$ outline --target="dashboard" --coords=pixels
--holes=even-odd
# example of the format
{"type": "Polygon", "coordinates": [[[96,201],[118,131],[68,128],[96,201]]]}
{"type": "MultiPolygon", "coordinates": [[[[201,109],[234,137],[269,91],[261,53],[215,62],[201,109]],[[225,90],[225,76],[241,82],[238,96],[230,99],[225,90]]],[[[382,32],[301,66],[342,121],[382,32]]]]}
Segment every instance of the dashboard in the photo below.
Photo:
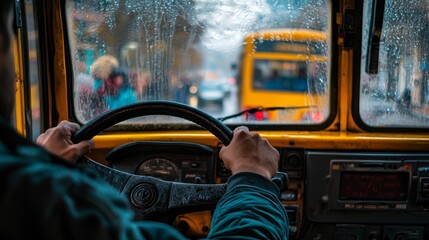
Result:
{"type": "MultiPolygon", "coordinates": [[[[288,214],[291,239],[425,239],[429,235],[429,154],[425,153],[352,152],[309,150],[301,148],[278,147],[281,157],[279,171],[286,172],[289,177],[289,187],[281,193],[280,198],[288,214]]],[[[134,174],[150,176],[169,181],[192,183],[225,183],[230,174],[218,157],[219,147],[209,147],[201,144],[182,142],[161,142],[141,141],[123,145],[114,149],[105,158],[113,168],[134,174]]],[[[197,219],[202,216],[206,219],[209,212],[204,215],[193,215],[192,218],[197,219]]],[[[197,224],[195,228],[203,228],[207,229],[207,225],[201,226],[197,224]]]]}

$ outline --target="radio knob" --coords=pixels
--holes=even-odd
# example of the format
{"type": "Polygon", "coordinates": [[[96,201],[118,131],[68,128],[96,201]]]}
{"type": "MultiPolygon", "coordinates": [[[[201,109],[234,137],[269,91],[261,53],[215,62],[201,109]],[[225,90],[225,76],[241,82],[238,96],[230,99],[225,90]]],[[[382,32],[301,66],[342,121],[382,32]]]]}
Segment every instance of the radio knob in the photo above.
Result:
{"type": "Polygon", "coordinates": [[[399,233],[395,235],[394,240],[407,240],[408,239],[405,233],[399,233]]]}
{"type": "Polygon", "coordinates": [[[370,231],[370,232],[368,236],[368,240],[380,240],[382,239],[382,235],[381,230],[374,230],[370,231]]]}
{"type": "Polygon", "coordinates": [[[321,199],[323,203],[328,203],[329,201],[329,197],[327,195],[323,195],[321,199]]]}

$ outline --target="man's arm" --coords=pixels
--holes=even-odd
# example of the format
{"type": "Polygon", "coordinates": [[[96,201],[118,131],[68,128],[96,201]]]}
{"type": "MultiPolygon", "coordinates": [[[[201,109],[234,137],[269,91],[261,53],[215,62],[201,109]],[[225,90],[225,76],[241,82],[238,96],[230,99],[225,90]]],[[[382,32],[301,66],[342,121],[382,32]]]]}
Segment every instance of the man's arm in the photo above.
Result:
{"type": "Polygon", "coordinates": [[[278,188],[270,181],[254,173],[239,173],[228,179],[228,189],[226,193],[218,204],[213,216],[211,230],[208,239],[223,238],[232,238],[275,239],[288,239],[288,225],[286,213],[278,198],[278,188]]]}
{"type": "Polygon", "coordinates": [[[218,204],[214,213],[209,238],[243,238],[266,239],[288,239],[288,222],[286,212],[278,198],[279,194],[279,190],[275,184],[269,180],[274,175],[278,168],[279,154],[268,142],[257,134],[250,133],[246,127],[239,127],[234,132],[234,137],[230,145],[222,148],[220,155],[224,162],[226,167],[231,170],[232,174],[227,183],[227,192],[218,204]]]}
{"type": "Polygon", "coordinates": [[[142,222],[135,221],[133,213],[129,208],[128,202],[115,190],[100,179],[94,179],[78,170],[50,163],[49,156],[43,149],[32,146],[26,146],[19,149],[18,154],[9,153],[0,145],[0,178],[5,194],[0,197],[0,210],[1,214],[0,239],[11,239],[140,239],[184,239],[183,235],[170,226],[160,223],[146,221],[142,222]]]}

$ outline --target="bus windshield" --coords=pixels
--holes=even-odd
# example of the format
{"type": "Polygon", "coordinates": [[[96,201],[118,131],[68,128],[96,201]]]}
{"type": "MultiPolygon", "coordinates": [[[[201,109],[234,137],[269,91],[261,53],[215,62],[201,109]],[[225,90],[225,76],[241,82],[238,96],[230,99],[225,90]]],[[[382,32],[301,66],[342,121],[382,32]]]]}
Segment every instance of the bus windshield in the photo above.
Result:
{"type": "MultiPolygon", "coordinates": [[[[250,107],[279,107],[272,111],[264,111],[260,120],[246,114],[229,119],[225,123],[242,124],[289,124],[316,125],[325,121],[330,113],[330,60],[329,51],[331,24],[331,10],[326,0],[286,1],[230,1],[180,0],[176,1],[92,0],[69,0],[64,3],[71,63],[73,67],[73,85],[74,113],[77,120],[84,123],[106,111],[136,102],[154,100],[168,100],[183,103],[198,108],[219,118],[235,114],[250,107]],[[268,33],[264,37],[260,32],[268,33]]],[[[157,117],[156,122],[176,123],[181,120],[173,118],[157,117]]],[[[144,117],[133,122],[146,122],[144,117]]]]}
{"type": "Polygon", "coordinates": [[[253,89],[256,90],[279,91],[303,92],[304,93],[308,91],[307,72],[307,64],[303,62],[283,61],[269,60],[254,60],[254,68],[253,89]],[[284,69],[286,71],[281,71],[284,69]],[[264,69],[265,71],[261,70],[264,69]]]}

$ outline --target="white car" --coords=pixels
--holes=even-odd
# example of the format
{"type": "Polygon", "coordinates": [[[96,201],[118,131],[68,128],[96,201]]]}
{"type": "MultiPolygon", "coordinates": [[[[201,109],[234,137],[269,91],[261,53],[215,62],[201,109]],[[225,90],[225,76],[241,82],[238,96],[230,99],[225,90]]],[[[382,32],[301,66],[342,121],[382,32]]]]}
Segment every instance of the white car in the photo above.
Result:
{"type": "Polygon", "coordinates": [[[223,108],[223,100],[225,96],[225,93],[224,82],[220,81],[216,81],[215,80],[211,81],[203,81],[199,84],[198,89],[197,95],[198,97],[198,107],[204,107],[212,105],[214,105],[218,107],[223,108]]]}

